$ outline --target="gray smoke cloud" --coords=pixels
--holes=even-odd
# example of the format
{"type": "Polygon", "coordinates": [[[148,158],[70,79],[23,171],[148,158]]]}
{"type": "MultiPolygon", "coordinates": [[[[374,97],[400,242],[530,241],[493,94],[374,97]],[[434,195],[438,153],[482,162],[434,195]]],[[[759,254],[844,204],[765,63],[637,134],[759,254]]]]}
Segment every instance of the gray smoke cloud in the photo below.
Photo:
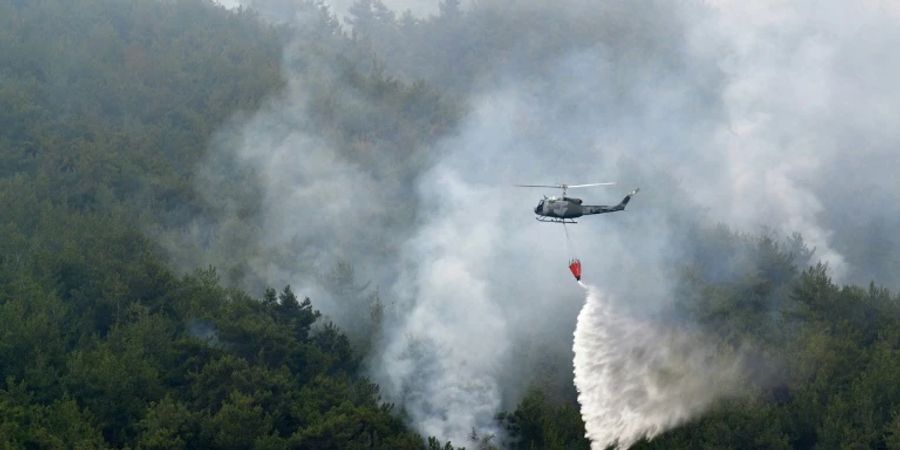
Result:
{"type": "Polygon", "coordinates": [[[197,217],[187,231],[159,236],[175,260],[187,268],[206,265],[218,267],[225,281],[259,294],[268,286],[294,285],[300,295],[310,296],[327,318],[341,324],[354,339],[369,339],[375,332],[371,308],[381,305],[378,290],[395,283],[399,261],[396,254],[415,218],[418,201],[408,195],[409,180],[423,163],[421,152],[400,147],[416,139],[398,135],[404,131],[388,130],[386,139],[368,125],[373,118],[393,115],[395,111],[378,104],[366,90],[375,87],[346,80],[347,75],[368,69],[368,65],[354,66],[352,49],[341,55],[345,41],[317,7],[308,2],[293,4],[289,18],[294,35],[284,51],[285,86],[256,113],[235,116],[214,136],[209,155],[197,172],[197,193],[205,199],[209,209],[197,217]],[[351,140],[334,129],[357,129],[351,140]]]}
{"type": "MultiPolygon", "coordinates": [[[[471,433],[503,437],[492,416],[514,406],[525,386],[540,379],[535,348],[552,348],[561,357],[553,363],[569,365],[571,335],[581,303],[581,290],[571,280],[564,264],[572,255],[582,258],[586,280],[602,288],[611,309],[639,321],[664,311],[673,299],[673,271],[692,244],[686,233],[696,223],[723,223],[742,231],[800,232],[839,281],[900,284],[895,230],[900,226],[898,167],[900,76],[898,9],[888,2],[830,2],[572,1],[477,2],[453,25],[430,23],[436,33],[415,40],[373,36],[373,48],[400,79],[422,79],[463,99],[468,111],[455,128],[428,147],[436,159],[392,178],[393,159],[374,157],[361,162],[311,124],[308,94],[317,85],[288,67],[289,87],[264,110],[224,130],[211,157],[204,192],[223,197],[222,166],[254,174],[253,190],[234,189],[232,197],[255,192],[260,199],[255,211],[230,210],[226,201],[215,227],[220,239],[244,244],[230,254],[251,255],[245,271],[262,284],[294,284],[345,327],[359,320],[325,287],[320,275],[338,260],[352,261],[360,280],[372,280],[391,300],[368,359],[372,375],[420,432],[464,444],[471,433]],[[592,204],[613,204],[638,184],[643,190],[625,212],[584,219],[570,230],[574,247],[568,250],[561,227],[533,222],[531,210],[542,192],[513,188],[516,183],[619,181],[618,187],[569,192],[592,204]]],[[[699,414],[712,398],[696,404],[684,396],[678,417],[660,419],[656,432],[699,414]]],[[[339,89],[341,102],[367,109],[375,100],[339,89]]],[[[684,379],[704,380],[710,369],[686,363],[684,379]]],[[[634,329],[639,343],[663,339],[634,329]]],[[[630,442],[635,435],[619,435],[620,442],[630,442]]]]}
{"type": "MultiPolygon", "coordinates": [[[[532,37],[523,25],[521,39],[505,52],[507,65],[492,60],[479,67],[470,98],[471,112],[455,134],[441,143],[447,156],[420,183],[421,204],[441,205],[417,236],[417,242],[445,244],[407,247],[410,260],[420,261],[401,287],[414,302],[412,318],[395,329],[379,364],[380,379],[399,399],[407,389],[417,392],[416,401],[405,403],[422,431],[459,440],[469,427],[496,434],[486,413],[469,414],[474,403],[494,409],[503,391],[498,366],[508,371],[528,371],[510,359],[509,349],[532,337],[553,339],[546,316],[565,313],[573,294],[559,279],[566,276],[564,243],[558,229],[522,221],[523,209],[538,193],[512,192],[511,183],[586,182],[616,179],[629,188],[639,183],[647,189],[623,215],[586,219],[572,231],[588,277],[608,292],[612,307],[639,318],[663,310],[672,299],[671,272],[685,245],[684,230],[694,220],[724,223],[749,233],[771,228],[782,234],[800,232],[839,280],[858,281],[869,274],[866,261],[852,261],[838,248],[861,235],[849,229],[854,222],[870,220],[880,209],[874,207],[854,217],[834,199],[833,191],[863,191],[896,199],[896,183],[869,185],[885,167],[897,167],[896,131],[870,129],[867,149],[850,150],[839,136],[863,121],[844,122],[844,101],[860,107],[859,96],[835,95],[850,90],[896,95],[894,85],[869,85],[835,76],[846,69],[843,61],[865,45],[843,29],[849,17],[859,27],[873,26],[885,46],[896,41],[876,5],[850,13],[840,4],[768,3],[763,6],[607,2],[599,7],[576,1],[545,5],[527,3],[501,8],[512,24],[525,25],[533,19],[560,24],[557,35],[532,37]],[[437,361],[400,351],[411,337],[433,343],[432,352],[443,356],[437,361]],[[851,164],[862,173],[839,175],[857,157],[868,162],[851,164]],[[459,380],[477,380],[477,389],[458,389],[459,380]],[[562,46],[547,53],[542,37],[562,46]],[[595,24],[596,35],[576,24],[595,24]]],[[[675,389],[665,405],[638,402],[632,422],[616,437],[615,428],[596,431],[600,443],[625,442],[658,433],[697,414],[725,390],[711,390],[704,396],[679,395],[718,375],[720,385],[728,386],[740,376],[736,364],[721,372],[715,365],[692,364],[689,357],[682,368],[689,388],[675,389]],[[642,421],[654,424],[641,430],[642,421]]],[[[632,341],[666,350],[667,337],[646,327],[630,330],[632,341]]],[[[715,350],[696,335],[688,340],[700,353],[715,350]]],[[[582,194],[609,203],[619,199],[597,191],[582,194]]],[[[651,371],[653,352],[645,352],[645,366],[651,371]]],[[[487,1],[482,12],[499,8],[487,1]]],[[[867,112],[866,120],[881,120],[867,112]]]]}

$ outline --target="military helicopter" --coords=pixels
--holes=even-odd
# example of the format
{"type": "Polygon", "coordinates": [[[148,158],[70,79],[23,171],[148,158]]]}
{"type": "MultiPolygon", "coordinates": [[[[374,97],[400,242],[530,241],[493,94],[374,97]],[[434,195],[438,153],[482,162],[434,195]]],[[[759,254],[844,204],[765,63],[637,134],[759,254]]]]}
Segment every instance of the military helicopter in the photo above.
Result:
{"type": "Polygon", "coordinates": [[[613,206],[601,205],[583,205],[581,199],[577,198],[567,197],[567,189],[600,186],[607,186],[614,185],[614,182],[604,182],[600,183],[577,184],[531,185],[514,185],[518,187],[533,187],[562,189],[562,197],[544,196],[534,210],[537,221],[555,223],[572,224],[577,223],[574,219],[582,216],[615,212],[624,210],[631,198],[639,192],[638,187],[625,196],[619,204],[613,206]]]}

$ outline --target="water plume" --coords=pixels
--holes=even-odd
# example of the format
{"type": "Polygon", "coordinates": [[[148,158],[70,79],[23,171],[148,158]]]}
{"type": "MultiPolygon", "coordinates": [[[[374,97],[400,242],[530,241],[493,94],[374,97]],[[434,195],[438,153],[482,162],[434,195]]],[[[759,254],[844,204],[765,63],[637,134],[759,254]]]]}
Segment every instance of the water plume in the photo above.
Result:
{"type": "Polygon", "coordinates": [[[740,372],[739,358],[720,354],[715,347],[704,341],[702,336],[633,316],[620,310],[596,287],[580,283],[588,293],[584,306],[578,316],[574,337],[574,378],[586,432],[594,450],[602,450],[609,447],[628,448],[640,439],[649,439],[688,420],[704,410],[717,398],[732,392],[740,372]]]}

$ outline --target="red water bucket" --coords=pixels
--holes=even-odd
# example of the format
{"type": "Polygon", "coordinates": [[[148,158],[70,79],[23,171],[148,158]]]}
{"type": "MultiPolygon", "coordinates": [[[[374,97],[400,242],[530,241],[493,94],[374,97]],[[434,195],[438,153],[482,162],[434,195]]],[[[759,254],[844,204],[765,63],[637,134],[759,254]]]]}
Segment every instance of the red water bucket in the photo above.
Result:
{"type": "Polygon", "coordinates": [[[577,259],[572,259],[569,264],[569,268],[576,280],[580,281],[582,274],[581,262],[577,259]]]}

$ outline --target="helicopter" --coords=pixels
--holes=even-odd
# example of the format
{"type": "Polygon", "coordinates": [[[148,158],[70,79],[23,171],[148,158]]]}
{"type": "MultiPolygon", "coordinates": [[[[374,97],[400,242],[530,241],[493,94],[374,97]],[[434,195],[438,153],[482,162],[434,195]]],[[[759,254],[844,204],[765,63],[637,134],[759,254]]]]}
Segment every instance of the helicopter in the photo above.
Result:
{"type": "Polygon", "coordinates": [[[639,192],[639,188],[636,188],[625,196],[619,204],[611,206],[603,205],[584,205],[581,199],[566,196],[568,189],[598,186],[607,186],[614,185],[614,182],[604,182],[600,183],[576,184],[531,185],[527,184],[514,185],[518,187],[534,187],[562,189],[562,197],[544,196],[535,208],[536,220],[543,222],[570,224],[577,223],[574,219],[582,216],[615,212],[624,210],[631,198],[639,192]]]}

